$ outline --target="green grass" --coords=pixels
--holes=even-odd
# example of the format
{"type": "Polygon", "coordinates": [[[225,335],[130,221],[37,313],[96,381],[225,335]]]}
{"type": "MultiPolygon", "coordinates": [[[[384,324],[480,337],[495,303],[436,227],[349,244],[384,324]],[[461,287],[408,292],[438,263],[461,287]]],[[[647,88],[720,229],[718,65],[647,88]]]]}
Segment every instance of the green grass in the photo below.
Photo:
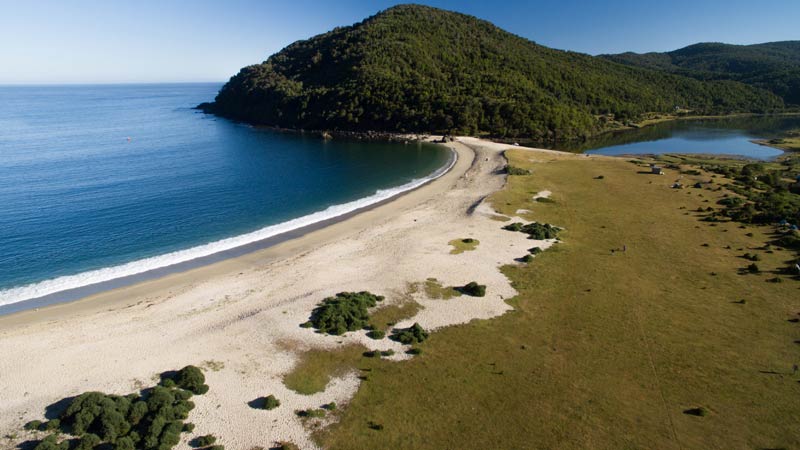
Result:
{"type": "Polygon", "coordinates": [[[450,241],[449,244],[454,248],[449,252],[452,254],[459,254],[463,253],[467,251],[471,251],[476,249],[480,242],[476,239],[470,238],[464,238],[462,239],[455,239],[450,241]]]}
{"type": "Polygon", "coordinates": [[[322,392],[333,377],[340,376],[353,369],[355,363],[367,349],[360,345],[350,345],[333,351],[325,350],[314,350],[301,354],[300,360],[293,370],[284,376],[283,382],[286,387],[304,395],[309,395],[322,392]]]}
{"type": "Polygon", "coordinates": [[[374,310],[370,314],[370,323],[373,328],[377,330],[386,331],[399,321],[415,316],[422,307],[421,305],[412,299],[405,299],[398,303],[380,307],[374,310]]]}
{"type": "MultiPolygon", "coordinates": [[[[788,321],[800,311],[800,282],[788,278],[782,283],[766,283],[774,274],[738,274],[747,262],[738,256],[763,245],[769,238],[769,228],[723,223],[712,225],[701,221],[695,209],[713,204],[725,191],[669,189],[673,175],[659,177],[637,174],[637,167],[625,161],[565,155],[537,165],[534,177],[511,177],[508,187],[494,196],[493,203],[500,214],[512,214],[531,193],[546,187],[558,195],[558,205],[542,204],[536,220],[564,227],[563,242],[539,255],[529,264],[502,268],[521,295],[509,301],[516,310],[495,319],[446,328],[431,334],[423,357],[373,370],[338,422],[317,436],[330,449],[372,448],[525,448],[594,449],[800,448],[796,425],[800,410],[798,376],[791,376],[791,366],[798,361],[800,325],[788,321]],[[683,413],[699,406],[710,412],[705,417],[683,413]],[[606,175],[600,190],[594,177],[600,172],[606,175]],[[625,245],[628,251],[611,253],[625,245]],[[379,432],[369,424],[382,424],[379,432]]],[[[776,249],[774,253],[763,253],[759,265],[766,273],[782,266],[791,253],[776,249]]],[[[531,169],[527,154],[512,150],[510,164],[531,169]]],[[[696,181],[692,176],[684,176],[684,184],[696,181]]]]}
{"type": "Polygon", "coordinates": [[[461,296],[461,293],[452,286],[444,286],[435,278],[428,278],[425,282],[419,283],[415,286],[421,286],[426,296],[431,299],[435,299],[448,300],[452,298],[461,296]]]}

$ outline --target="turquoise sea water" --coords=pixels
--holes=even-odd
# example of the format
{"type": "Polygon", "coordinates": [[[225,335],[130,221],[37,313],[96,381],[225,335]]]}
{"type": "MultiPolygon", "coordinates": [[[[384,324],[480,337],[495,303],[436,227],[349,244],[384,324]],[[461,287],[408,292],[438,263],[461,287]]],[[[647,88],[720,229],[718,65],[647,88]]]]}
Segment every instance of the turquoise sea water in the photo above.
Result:
{"type": "Polygon", "coordinates": [[[342,214],[384,199],[419,184],[447,164],[450,153],[432,145],[346,142],[258,129],[200,113],[191,107],[213,98],[221,84],[177,84],[173,85],[56,86],[0,87],[0,306],[188,260],[241,245],[342,214]]]}

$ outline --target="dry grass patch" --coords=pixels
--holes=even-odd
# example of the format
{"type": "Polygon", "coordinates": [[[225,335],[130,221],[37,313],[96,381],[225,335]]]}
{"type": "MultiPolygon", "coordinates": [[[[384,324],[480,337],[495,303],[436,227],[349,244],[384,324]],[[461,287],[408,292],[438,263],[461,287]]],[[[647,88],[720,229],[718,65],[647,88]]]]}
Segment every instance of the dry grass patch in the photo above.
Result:
{"type": "Polygon", "coordinates": [[[463,238],[461,239],[456,239],[452,240],[447,243],[453,247],[450,252],[450,254],[459,254],[463,253],[467,251],[472,251],[476,249],[480,242],[476,239],[472,238],[463,238]]]}
{"type": "Polygon", "coordinates": [[[351,345],[334,350],[313,350],[301,354],[299,363],[289,373],[284,376],[283,382],[286,387],[304,395],[309,395],[324,391],[328,383],[335,377],[342,376],[353,369],[362,355],[367,349],[360,345],[351,345]]]}

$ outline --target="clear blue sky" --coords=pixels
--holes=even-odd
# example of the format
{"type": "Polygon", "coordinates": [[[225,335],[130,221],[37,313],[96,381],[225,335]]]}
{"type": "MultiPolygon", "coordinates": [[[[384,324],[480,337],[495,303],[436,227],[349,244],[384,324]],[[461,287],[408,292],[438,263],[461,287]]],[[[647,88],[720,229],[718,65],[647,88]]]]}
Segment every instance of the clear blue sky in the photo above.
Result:
{"type": "MultiPolygon", "coordinates": [[[[262,1],[252,0],[152,0],[130,1],[100,0],[0,0],[0,83],[65,83],[193,81],[224,81],[245,65],[259,62],[291,42],[324,32],[336,26],[351,24],[397,3],[393,1],[321,0],[262,1]]],[[[632,51],[638,52],[671,50],[700,41],[716,41],[741,44],[800,39],[800,0],[602,0],[461,1],[435,0],[420,3],[475,15],[514,33],[548,46],[593,54],[632,51]]]]}

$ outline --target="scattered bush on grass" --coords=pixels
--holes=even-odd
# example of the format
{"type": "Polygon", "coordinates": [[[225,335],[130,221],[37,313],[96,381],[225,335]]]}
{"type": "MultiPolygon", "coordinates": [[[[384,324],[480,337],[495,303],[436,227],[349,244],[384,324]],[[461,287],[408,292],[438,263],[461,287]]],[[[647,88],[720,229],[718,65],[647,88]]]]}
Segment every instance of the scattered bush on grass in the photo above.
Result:
{"type": "Polygon", "coordinates": [[[428,338],[428,334],[418,323],[414,323],[411,327],[403,329],[393,329],[391,339],[406,345],[416,344],[424,341],[428,338]]]}
{"type": "Polygon", "coordinates": [[[508,175],[514,175],[519,176],[530,175],[531,173],[529,170],[509,165],[506,167],[506,171],[508,175]]]}
{"type": "Polygon", "coordinates": [[[503,229],[510,231],[520,232],[528,234],[530,239],[542,240],[547,239],[555,239],[561,229],[552,225],[535,222],[527,224],[523,224],[519,222],[517,222],[504,226],[503,229]]]}

